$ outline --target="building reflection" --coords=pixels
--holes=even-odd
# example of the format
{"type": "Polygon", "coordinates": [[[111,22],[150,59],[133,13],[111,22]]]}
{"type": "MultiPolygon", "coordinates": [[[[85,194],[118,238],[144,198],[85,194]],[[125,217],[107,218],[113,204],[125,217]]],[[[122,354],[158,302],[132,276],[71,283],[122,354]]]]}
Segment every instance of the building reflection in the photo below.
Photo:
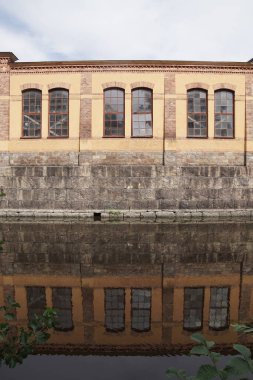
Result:
{"type": "Polygon", "coordinates": [[[190,336],[193,331],[199,331],[223,346],[230,345],[239,339],[230,324],[239,322],[251,322],[253,307],[253,224],[238,223],[234,224],[118,224],[45,224],[3,223],[1,227],[4,244],[1,256],[0,289],[0,304],[4,303],[7,295],[11,294],[22,307],[17,309],[16,322],[24,325],[48,306],[58,310],[58,326],[52,333],[49,343],[40,349],[51,353],[95,353],[99,352],[121,354],[131,353],[148,354],[172,353],[184,350],[191,343],[190,336]]]}

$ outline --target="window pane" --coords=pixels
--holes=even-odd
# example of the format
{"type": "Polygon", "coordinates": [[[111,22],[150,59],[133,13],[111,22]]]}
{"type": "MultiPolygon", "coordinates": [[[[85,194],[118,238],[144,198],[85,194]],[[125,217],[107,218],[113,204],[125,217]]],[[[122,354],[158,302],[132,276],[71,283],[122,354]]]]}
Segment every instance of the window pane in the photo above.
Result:
{"type": "Polygon", "coordinates": [[[22,131],[23,129],[22,135],[25,137],[39,137],[41,133],[41,91],[37,90],[29,90],[22,93],[22,108],[23,114],[22,131]]]}
{"type": "Polygon", "coordinates": [[[234,127],[233,123],[234,117],[234,95],[232,91],[224,90],[220,90],[215,92],[215,137],[233,137],[234,133],[234,127]]]}
{"type": "Polygon", "coordinates": [[[132,136],[140,136],[147,137],[152,136],[152,90],[146,89],[136,89],[132,91],[132,136]]]}
{"type": "Polygon", "coordinates": [[[187,92],[187,96],[188,118],[188,137],[207,137],[207,95],[206,91],[202,90],[195,89],[187,92]]]}
{"type": "Polygon", "coordinates": [[[69,101],[69,95],[68,90],[59,89],[50,91],[49,96],[49,135],[53,137],[68,137],[68,129],[69,117],[68,113],[69,101]]]}
{"type": "Polygon", "coordinates": [[[125,131],[124,130],[124,90],[118,89],[109,89],[104,91],[104,135],[107,136],[124,136],[125,131]],[[107,120],[114,120],[110,125],[106,122],[107,120]],[[121,122],[119,124],[117,120],[121,122]]]}

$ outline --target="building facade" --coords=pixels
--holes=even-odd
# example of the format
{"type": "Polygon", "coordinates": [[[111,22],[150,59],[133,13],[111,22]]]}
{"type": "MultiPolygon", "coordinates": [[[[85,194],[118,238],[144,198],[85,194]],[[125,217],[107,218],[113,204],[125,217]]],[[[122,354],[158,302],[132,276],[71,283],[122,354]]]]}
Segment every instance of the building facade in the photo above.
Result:
{"type": "Polygon", "coordinates": [[[177,164],[250,165],[252,160],[253,144],[253,63],[215,62],[140,61],[100,61],[19,63],[13,53],[0,53],[0,113],[1,117],[0,148],[2,152],[13,154],[27,155],[27,159],[39,153],[43,153],[45,157],[53,153],[74,161],[74,154],[78,154],[81,162],[98,162],[115,163],[115,160],[122,163],[177,164]]]}
{"type": "Polygon", "coordinates": [[[3,208],[97,209],[143,209],[147,210],[189,208],[253,208],[253,182],[252,178],[253,152],[253,63],[221,62],[152,61],[90,61],[68,62],[18,62],[14,54],[1,52],[0,57],[0,186],[7,195],[1,202],[3,208]]]}

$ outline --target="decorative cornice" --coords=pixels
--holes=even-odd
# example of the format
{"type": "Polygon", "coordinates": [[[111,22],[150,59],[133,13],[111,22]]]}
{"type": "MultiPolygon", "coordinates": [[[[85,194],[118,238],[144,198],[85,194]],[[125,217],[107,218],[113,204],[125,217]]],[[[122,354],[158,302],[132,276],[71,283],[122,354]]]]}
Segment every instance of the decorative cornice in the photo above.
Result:
{"type": "Polygon", "coordinates": [[[253,74],[253,65],[250,64],[246,65],[223,65],[219,66],[215,65],[167,65],[147,64],[139,65],[129,64],[107,65],[103,64],[91,65],[90,64],[84,65],[70,65],[42,65],[23,65],[18,63],[18,64],[10,64],[11,74],[28,73],[32,74],[45,73],[49,73],[47,74],[58,72],[70,73],[93,72],[164,72],[175,72],[186,73],[190,72],[201,73],[217,73],[215,74],[233,73],[244,74],[246,73],[253,74]]]}

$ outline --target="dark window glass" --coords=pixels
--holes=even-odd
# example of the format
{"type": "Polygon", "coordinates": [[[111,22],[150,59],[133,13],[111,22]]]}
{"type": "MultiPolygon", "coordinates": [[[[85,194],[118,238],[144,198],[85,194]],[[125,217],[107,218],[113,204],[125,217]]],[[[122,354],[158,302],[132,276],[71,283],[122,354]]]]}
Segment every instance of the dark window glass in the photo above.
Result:
{"type": "Polygon", "coordinates": [[[204,292],[204,288],[185,288],[184,291],[184,329],[191,330],[197,330],[202,328],[203,318],[203,310],[204,292]]]}
{"type": "Polygon", "coordinates": [[[59,89],[49,91],[49,137],[68,137],[69,121],[69,93],[67,90],[59,89]]]}
{"type": "Polygon", "coordinates": [[[207,92],[204,90],[195,89],[187,91],[187,96],[188,118],[187,122],[188,126],[188,137],[207,137],[207,92]]]}
{"type": "Polygon", "coordinates": [[[152,128],[153,130],[152,123],[152,90],[148,89],[133,89],[132,92],[132,136],[137,137],[151,137],[153,133],[152,128]]]}
{"type": "Polygon", "coordinates": [[[114,89],[108,89],[104,91],[104,136],[119,136],[124,137],[125,131],[124,105],[124,90],[116,88],[114,89]]]}
{"type": "Polygon", "coordinates": [[[28,312],[28,320],[31,322],[33,319],[35,314],[38,315],[42,315],[46,307],[46,300],[45,287],[41,287],[38,286],[34,287],[26,287],[27,302],[28,312]]]}
{"type": "Polygon", "coordinates": [[[72,312],[72,290],[71,288],[63,287],[55,287],[53,288],[52,289],[52,298],[53,308],[55,308],[57,313],[57,317],[56,330],[63,331],[68,331],[73,329],[72,312]]]}
{"type": "Polygon", "coordinates": [[[22,93],[22,137],[41,137],[41,106],[42,98],[41,91],[37,90],[27,90],[22,93]]]}
{"type": "Polygon", "coordinates": [[[215,92],[215,137],[230,138],[234,137],[234,94],[232,91],[224,90],[219,90],[215,92]]]}
{"type": "Polygon", "coordinates": [[[125,294],[124,289],[120,288],[106,288],[105,291],[105,324],[106,330],[115,332],[119,331],[123,331],[125,327],[125,294]]]}
{"type": "Polygon", "coordinates": [[[141,332],[150,330],[151,316],[151,289],[132,289],[132,299],[131,297],[132,305],[132,328],[133,330],[141,332]]]}
{"type": "Polygon", "coordinates": [[[213,329],[217,329],[218,330],[227,328],[229,324],[229,288],[227,287],[211,287],[210,302],[209,323],[209,327],[213,329]]]}

